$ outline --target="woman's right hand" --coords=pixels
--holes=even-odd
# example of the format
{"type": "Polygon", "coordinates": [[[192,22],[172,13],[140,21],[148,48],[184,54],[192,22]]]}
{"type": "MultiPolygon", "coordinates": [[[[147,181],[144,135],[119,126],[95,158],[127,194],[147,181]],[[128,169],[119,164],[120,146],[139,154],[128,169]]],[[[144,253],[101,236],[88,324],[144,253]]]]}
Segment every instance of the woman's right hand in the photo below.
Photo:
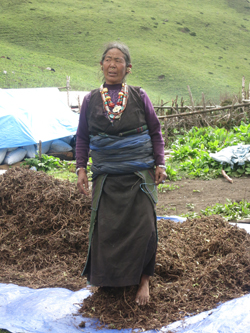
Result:
{"type": "Polygon", "coordinates": [[[85,169],[81,168],[78,172],[77,189],[78,187],[79,192],[85,195],[88,195],[89,193],[89,189],[88,182],[87,173],[85,169]]]}

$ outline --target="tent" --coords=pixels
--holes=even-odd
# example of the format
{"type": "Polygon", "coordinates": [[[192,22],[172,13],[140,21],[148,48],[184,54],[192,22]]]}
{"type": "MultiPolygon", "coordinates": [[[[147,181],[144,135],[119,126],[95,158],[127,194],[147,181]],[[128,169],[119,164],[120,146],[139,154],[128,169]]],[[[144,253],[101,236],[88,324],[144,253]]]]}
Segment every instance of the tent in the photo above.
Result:
{"type": "Polygon", "coordinates": [[[24,89],[0,89],[0,148],[13,148],[26,146],[36,144],[40,141],[45,142],[69,136],[75,135],[77,129],[79,118],[79,114],[73,112],[66,103],[58,88],[28,88],[24,89]]]}

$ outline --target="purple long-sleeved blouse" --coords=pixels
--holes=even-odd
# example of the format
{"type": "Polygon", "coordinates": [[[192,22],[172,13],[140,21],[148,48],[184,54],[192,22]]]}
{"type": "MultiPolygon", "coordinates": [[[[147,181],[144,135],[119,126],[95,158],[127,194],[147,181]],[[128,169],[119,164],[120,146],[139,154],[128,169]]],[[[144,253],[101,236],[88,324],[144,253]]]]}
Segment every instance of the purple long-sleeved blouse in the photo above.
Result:
{"type": "MultiPolygon", "coordinates": [[[[152,141],[155,161],[155,165],[165,165],[164,154],[164,143],[163,138],[161,132],[161,127],[153,106],[148,96],[144,90],[140,88],[141,97],[145,107],[145,117],[147,124],[150,136],[152,141]]],[[[78,127],[76,135],[76,167],[78,168],[82,167],[86,168],[89,155],[89,131],[86,117],[86,113],[91,96],[91,92],[85,96],[82,104],[78,127]]],[[[121,89],[121,84],[117,84],[115,85],[105,85],[108,89],[111,99],[115,104],[118,100],[118,94],[121,89]]]]}

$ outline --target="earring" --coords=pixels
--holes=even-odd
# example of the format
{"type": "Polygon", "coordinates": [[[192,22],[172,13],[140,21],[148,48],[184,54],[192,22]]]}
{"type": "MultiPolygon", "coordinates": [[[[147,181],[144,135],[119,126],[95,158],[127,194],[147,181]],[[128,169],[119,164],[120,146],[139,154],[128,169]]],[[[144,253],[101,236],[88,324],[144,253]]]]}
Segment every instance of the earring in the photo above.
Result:
{"type": "Polygon", "coordinates": [[[127,73],[130,73],[131,72],[131,68],[129,67],[127,67],[127,73]]]}
{"type": "Polygon", "coordinates": [[[103,66],[101,66],[101,70],[103,70],[103,66]]]}

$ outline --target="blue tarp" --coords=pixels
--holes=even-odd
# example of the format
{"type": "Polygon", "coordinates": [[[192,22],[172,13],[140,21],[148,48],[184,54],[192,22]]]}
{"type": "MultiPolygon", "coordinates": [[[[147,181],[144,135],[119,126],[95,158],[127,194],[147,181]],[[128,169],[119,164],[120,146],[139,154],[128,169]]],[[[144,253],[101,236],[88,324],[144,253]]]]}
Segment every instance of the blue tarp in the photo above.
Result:
{"type": "Polygon", "coordinates": [[[58,88],[28,88],[26,89],[0,89],[0,148],[11,148],[29,145],[36,144],[40,141],[44,142],[66,137],[71,135],[75,135],[77,129],[79,118],[79,114],[72,112],[68,105],[64,103],[63,98],[58,88]]]}
{"type": "MultiPolygon", "coordinates": [[[[62,288],[53,288],[33,289],[10,284],[0,284],[0,328],[6,329],[13,333],[64,333],[68,332],[73,333],[78,333],[82,332],[89,333],[131,333],[137,330],[127,329],[121,330],[97,329],[97,320],[83,317],[78,312],[84,299],[91,294],[89,289],[85,288],[75,292],[62,288]],[[85,328],[78,327],[82,321],[85,321],[85,328]]],[[[169,330],[176,333],[250,333],[250,294],[242,297],[232,300],[220,305],[215,309],[201,313],[195,316],[188,318],[184,321],[175,322],[159,331],[163,333],[169,330]]],[[[150,333],[158,333],[155,331],[150,331],[150,333]]]]}

